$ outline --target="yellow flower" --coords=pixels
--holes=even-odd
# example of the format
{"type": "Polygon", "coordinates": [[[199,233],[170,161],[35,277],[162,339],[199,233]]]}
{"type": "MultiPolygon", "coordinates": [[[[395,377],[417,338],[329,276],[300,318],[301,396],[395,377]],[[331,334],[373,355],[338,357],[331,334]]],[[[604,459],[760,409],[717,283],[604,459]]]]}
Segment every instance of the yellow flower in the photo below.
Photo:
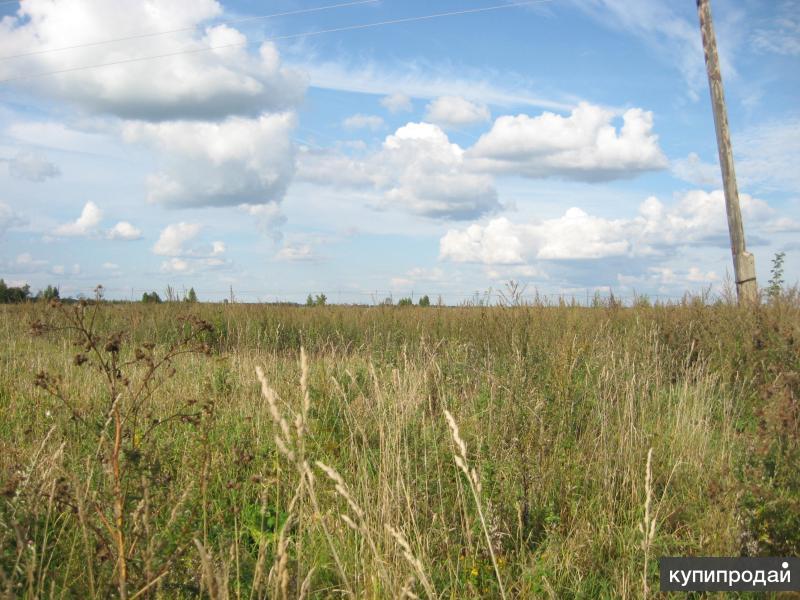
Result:
{"type": "Polygon", "coordinates": [[[479,574],[479,572],[477,568],[475,567],[473,567],[471,571],[471,576],[476,578],[479,574]]]}

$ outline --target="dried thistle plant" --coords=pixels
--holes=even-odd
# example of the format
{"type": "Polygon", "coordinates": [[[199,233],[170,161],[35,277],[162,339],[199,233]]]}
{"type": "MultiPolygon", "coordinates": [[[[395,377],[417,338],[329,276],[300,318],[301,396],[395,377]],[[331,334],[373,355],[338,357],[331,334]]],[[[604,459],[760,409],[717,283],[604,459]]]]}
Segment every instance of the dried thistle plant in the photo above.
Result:
{"type": "Polygon", "coordinates": [[[93,300],[82,300],[71,306],[53,300],[49,306],[56,316],[47,322],[38,319],[30,326],[33,336],[63,333],[73,336],[73,343],[79,349],[72,361],[73,368],[92,368],[99,372],[105,385],[106,405],[95,413],[80,410],[60,376],[39,370],[33,384],[58,401],[68,410],[72,420],[80,424],[85,434],[95,437],[97,450],[95,457],[106,482],[93,482],[90,477],[80,497],[76,487],[71,503],[80,516],[85,533],[114,560],[117,594],[124,600],[146,594],[167,572],[176,559],[186,550],[188,543],[180,544],[161,557],[160,564],[154,564],[155,541],[149,523],[151,516],[142,500],[148,496],[139,468],[148,439],[158,427],[175,420],[194,425],[214,411],[208,404],[199,412],[181,411],[163,418],[153,418],[150,404],[157,390],[176,374],[175,359],[184,354],[210,354],[210,348],[203,340],[205,334],[213,329],[209,323],[194,316],[180,317],[181,334],[164,352],[158,353],[155,345],[149,342],[129,349],[130,335],[124,330],[101,334],[99,327],[104,305],[100,285],[93,300]]]}

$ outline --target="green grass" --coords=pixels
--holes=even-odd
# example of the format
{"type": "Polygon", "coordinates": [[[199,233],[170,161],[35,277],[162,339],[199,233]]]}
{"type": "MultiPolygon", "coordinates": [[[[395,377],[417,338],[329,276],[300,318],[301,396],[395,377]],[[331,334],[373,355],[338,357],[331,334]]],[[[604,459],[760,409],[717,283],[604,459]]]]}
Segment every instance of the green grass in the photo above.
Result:
{"type": "Polygon", "coordinates": [[[797,473],[800,378],[800,303],[789,295],[752,310],[689,301],[677,306],[374,308],[184,304],[100,306],[93,326],[103,361],[133,362],[109,381],[95,359],[75,365],[77,332],[49,328],[65,321],[60,309],[38,304],[0,307],[0,592],[10,597],[180,598],[385,597],[496,598],[504,591],[508,598],[638,598],[658,587],[658,555],[800,554],[800,478],[797,473]],[[193,326],[177,319],[190,313],[209,324],[166,366],[148,381],[153,393],[131,393],[148,376],[146,341],[157,358],[182,339],[193,326]],[[645,517],[647,454],[652,447],[650,518],[655,520],[654,536],[645,542],[639,527],[645,517]],[[453,458],[460,454],[444,413],[451,412],[466,449],[466,474],[453,458]],[[272,411],[255,374],[258,365],[277,396],[272,411]],[[301,383],[300,346],[308,353],[307,383],[301,383]],[[113,333],[120,333],[120,352],[102,350],[113,333]],[[46,324],[39,336],[28,332],[39,319],[46,324]],[[341,479],[338,485],[317,463],[330,467],[341,479]]]}

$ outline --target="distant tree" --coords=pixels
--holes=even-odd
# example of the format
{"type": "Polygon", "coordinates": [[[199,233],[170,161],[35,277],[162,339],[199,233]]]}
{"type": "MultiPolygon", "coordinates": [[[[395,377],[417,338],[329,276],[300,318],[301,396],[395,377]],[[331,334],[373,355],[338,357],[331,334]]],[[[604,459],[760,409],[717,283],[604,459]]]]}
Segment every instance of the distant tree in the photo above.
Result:
{"type": "Polygon", "coordinates": [[[430,299],[428,295],[423,295],[419,300],[418,305],[421,307],[429,307],[431,304],[430,299]]]}
{"type": "Polygon", "coordinates": [[[142,297],[142,303],[161,303],[162,301],[160,297],[157,292],[154,291],[150,293],[145,292],[142,297]]]}
{"type": "Polygon", "coordinates": [[[413,306],[413,301],[410,297],[406,297],[398,300],[397,305],[400,306],[413,306]]]}
{"type": "Polygon", "coordinates": [[[196,303],[198,302],[198,298],[195,291],[193,287],[190,287],[190,289],[188,293],[185,298],[185,301],[191,303],[196,303]]]}
{"type": "Polygon", "coordinates": [[[56,300],[60,298],[60,294],[58,288],[51,285],[48,285],[44,290],[40,290],[36,295],[36,299],[45,301],[56,300]]]}
{"type": "Polygon", "coordinates": [[[310,306],[314,306],[314,299],[310,293],[307,297],[305,304],[310,307],[310,306]]]}
{"type": "Polygon", "coordinates": [[[167,285],[165,292],[165,298],[167,302],[172,302],[177,301],[178,297],[175,290],[171,285],[167,285]]]}
{"type": "Polygon", "coordinates": [[[30,295],[30,286],[26,284],[20,287],[9,286],[0,278],[0,303],[20,303],[29,299],[30,295]]]}
{"type": "Polygon", "coordinates": [[[325,306],[327,303],[327,298],[325,294],[321,293],[316,296],[314,303],[317,306],[325,306]]]}

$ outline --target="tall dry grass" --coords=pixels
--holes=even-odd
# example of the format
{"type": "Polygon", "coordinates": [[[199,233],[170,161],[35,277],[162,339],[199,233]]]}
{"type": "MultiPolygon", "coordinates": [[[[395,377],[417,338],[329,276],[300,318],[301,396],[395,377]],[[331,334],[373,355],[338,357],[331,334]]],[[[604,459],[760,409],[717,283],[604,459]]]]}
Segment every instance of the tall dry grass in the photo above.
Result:
{"type": "MultiPolygon", "coordinates": [[[[786,466],[797,446],[796,411],[800,309],[789,299],[750,311],[689,301],[679,306],[600,307],[316,308],[199,305],[191,308],[209,327],[198,335],[211,354],[180,354],[168,361],[175,374],[158,381],[136,419],[110,396],[102,367],[75,363],[75,331],[66,330],[28,336],[29,323],[56,318],[42,305],[1,308],[0,449],[0,589],[6,597],[250,598],[383,597],[490,598],[644,598],[657,589],[657,556],[689,554],[734,555],[796,548],[792,525],[779,519],[798,497],[786,466]],[[54,390],[33,384],[40,371],[54,390]]],[[[148,372],[136,349],[164,356],[187,332],[175,319],[186,306],[102,306],[93,319],[98,342],[118,336],[117,360],[135,380],[148,372]]]]}

